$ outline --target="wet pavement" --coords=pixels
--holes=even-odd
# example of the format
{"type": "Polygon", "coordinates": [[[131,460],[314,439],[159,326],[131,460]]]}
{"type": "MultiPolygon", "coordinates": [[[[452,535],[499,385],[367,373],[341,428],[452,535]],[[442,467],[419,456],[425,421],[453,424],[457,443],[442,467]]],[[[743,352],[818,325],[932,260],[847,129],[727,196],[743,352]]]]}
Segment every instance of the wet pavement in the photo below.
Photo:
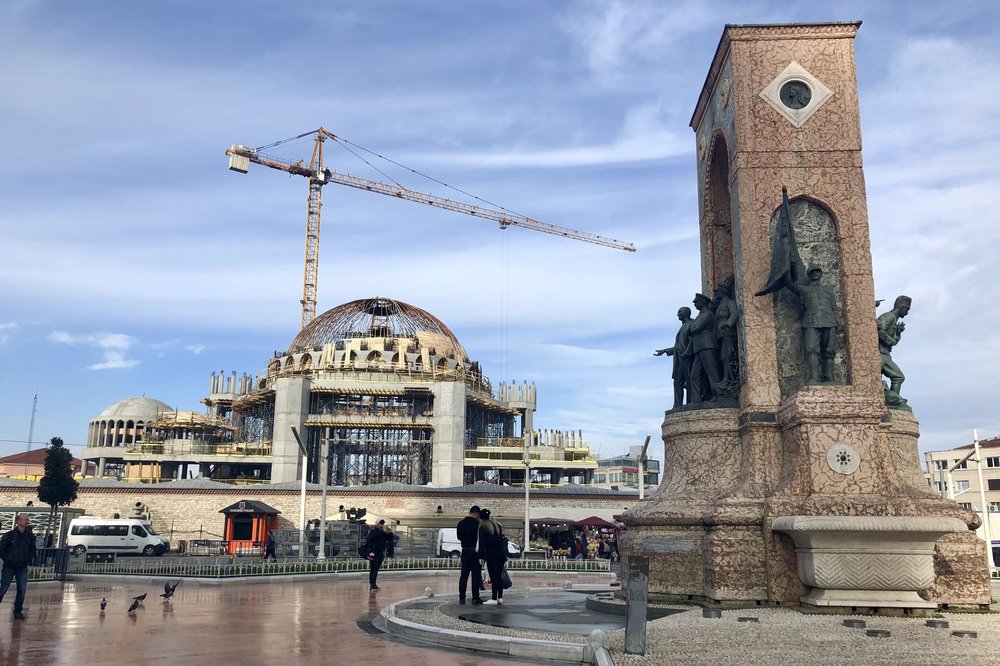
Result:
{"type": "MultiPolygon", "coordinates": [[[[457,594],[457,577],[406,573],[381,575],[379,582],[383,589],[373,594],[368,591],[367,576],[334,580],[199,584],[185,580],[168,603],[157,596],[163,592],[161,579],[80,581],[28,585],[24,622],[10,618],[13,589],[0,607],[0,664],[11,666],[109,664],[241,664],[352,664],[356,663],[461,666],[533,663],[506,658],[489,658],[476,653],[425,647],[386,637],[370,626],[370,619],[389,603],[421,595],[428,585],[439,594],[457,594]],[[126,612],[133,596],[149,593],[144,603],[133,615],[126,612]],[[102,597],[109,601],[103,615],[99,607],[102,597]]],[[[559,585],[559,579],[552,577],[551,585],[559,585]]]]}

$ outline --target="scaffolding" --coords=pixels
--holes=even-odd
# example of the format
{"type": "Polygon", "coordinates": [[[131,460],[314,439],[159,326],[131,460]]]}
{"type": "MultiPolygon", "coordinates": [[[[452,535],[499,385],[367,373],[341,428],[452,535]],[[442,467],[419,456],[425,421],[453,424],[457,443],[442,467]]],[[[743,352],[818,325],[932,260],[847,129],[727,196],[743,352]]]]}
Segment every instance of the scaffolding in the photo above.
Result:
{"type": "Polygon", "coordinates": [[[232,406],[232,422],[235,429],[234,441],[238,442],[261,445],[270,445],[273,437],[274,421],[274,408],[275,394],[273,390],[260,390],[233,401],[232,406]]]}
{"type": "Polygon", "coordinates": [[[308,481],[319,484],[320,454],[321,448],[329,451],[327,470],[329,483],[338,486],[363,486],[395,481],[406,484],[423,485],[431,481],[433,450],[432,430],[420,428],[376,427],[359,428],[310,427],[307,451],[310,459],[308,481]]]}

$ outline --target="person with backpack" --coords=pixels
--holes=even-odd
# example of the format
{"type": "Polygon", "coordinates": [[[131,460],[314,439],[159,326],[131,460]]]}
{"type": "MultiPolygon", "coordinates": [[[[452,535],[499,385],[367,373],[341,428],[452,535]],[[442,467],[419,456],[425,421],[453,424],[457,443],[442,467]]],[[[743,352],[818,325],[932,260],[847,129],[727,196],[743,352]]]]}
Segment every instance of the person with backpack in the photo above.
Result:
{"type": "Polygon", "coordinates": [[[490,509],[481,509],[480,514],[479,541],[479,552],[480,564],[485,563],[491,583],[492,598],[484,603],[484,605],[503,605],[503,576],[504,566],[507,559],[507,539],[504,535],[502,525],[491,517],[490,509]]]}

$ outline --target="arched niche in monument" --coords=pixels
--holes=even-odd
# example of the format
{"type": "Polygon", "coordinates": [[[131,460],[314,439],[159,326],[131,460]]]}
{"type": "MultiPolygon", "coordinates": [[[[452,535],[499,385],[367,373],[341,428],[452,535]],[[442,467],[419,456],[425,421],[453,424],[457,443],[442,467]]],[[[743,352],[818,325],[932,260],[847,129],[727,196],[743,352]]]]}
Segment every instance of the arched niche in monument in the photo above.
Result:
{"type": "Polygon", "coordinates": [[[703,241],[704,293],[711,295],[713,288],[734,273],[734,249],[732,227],[729,157],[729,150],[724,136],[720,130],[713,137],[706,172],[705,205],[705,213],[702,219],[701,237],[703,241]]]}
{"type": "MultiPolygon", "coordinates": [[[[805,196],[799,196],[789,200],[789,210],[797,247],[805,272],[817,265],[823,271],[822,284],[830,287],[835,295],[839,312],[843,313],[843,286],[838,228],[835,216],[823,203],[805,196]]],[[[802,308],[798,296],[786,289],[775,291],[774,306],[779,383],[782,398],[786,398],[803,386],[808,375],[803,347],[803,336],[801,324],[802,308]]],[[[851,382],[847,351],[846,328],[836,336],[836,353],[833,360],[833,384],[847,384],[851,382]]],[[[780,210],[779,206],[773,211],[770,222],[770,237],[774,238],[780,210]]],[[[808,277],[802,274],[800,280],[807,281],[808,277]]]]}

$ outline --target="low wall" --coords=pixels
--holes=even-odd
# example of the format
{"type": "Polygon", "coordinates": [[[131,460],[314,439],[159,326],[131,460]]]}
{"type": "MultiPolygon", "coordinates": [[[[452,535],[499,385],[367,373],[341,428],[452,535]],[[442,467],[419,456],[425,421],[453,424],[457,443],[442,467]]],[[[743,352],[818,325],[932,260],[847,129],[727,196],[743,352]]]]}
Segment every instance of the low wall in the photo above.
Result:
{"type": "MultiPolygon", "coordinates": [[[[266,503],[281,512],[278,529],[294,529],[299,528],[300,492],[284,489],[270,489],[266,484],[206,490],[194,489],[161,488],[154,484],[122,484],[119,488],[80,488],[72,507],[84,509],[88,515],[111,517],[116,513],[128,518],[137,501],[149,508],[151,524],[158,532],[174,539],[196,538],[200,535],[222,535],[225,516],[218,511],[241,500],[254,500],[266,503]]],[[[357,489],[330,488],[327,499],[327,518],[333,520],[346,518],[338,511],[339,506],[365,508],[369,524],[374,517],[398,522],[403,527],[437,528],[454,526],[473,504],[488,507],[503,524],[509,535],[519,537],[523,529],[524,503],[523,492],[458,492],[442,489],[440,493],[429,491],[384,491],[357,489]]],[[[554,490],[532,490],[530,500],[532,517],[549,517],[550,510],[585,510],[596,515],[620,514],[624,509],[637,503],[637,495],[621,494],[565,492],[554,490]]],[[[4,486],[0,479],[0,505],[23,506],[30,500],[38,502],[36,486],[4,486]]],[[[321,491],[308,490],[306,500],[306,518],[315,519],[320,516],[321,491]]]]}

